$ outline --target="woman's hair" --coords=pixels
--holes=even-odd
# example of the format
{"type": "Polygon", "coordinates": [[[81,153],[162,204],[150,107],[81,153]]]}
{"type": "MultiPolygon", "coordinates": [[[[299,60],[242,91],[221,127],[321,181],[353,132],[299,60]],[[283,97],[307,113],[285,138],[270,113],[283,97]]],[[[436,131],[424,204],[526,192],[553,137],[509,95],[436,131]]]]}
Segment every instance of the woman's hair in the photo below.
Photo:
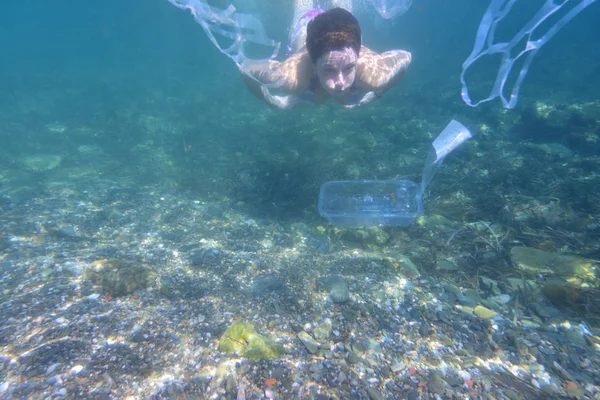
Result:
{"type": "Polygon", "coordinates": [[[333,8],[317,16],[310,21],[307,27],[306,47],[313,62],[316,62],[318,58],[328,51],[337,50],[341,50],[345,47],[350,47],[354,49],[358,56],[361,46],[361,30],[357,19],[348,11],[342,8],[333,8]]]}

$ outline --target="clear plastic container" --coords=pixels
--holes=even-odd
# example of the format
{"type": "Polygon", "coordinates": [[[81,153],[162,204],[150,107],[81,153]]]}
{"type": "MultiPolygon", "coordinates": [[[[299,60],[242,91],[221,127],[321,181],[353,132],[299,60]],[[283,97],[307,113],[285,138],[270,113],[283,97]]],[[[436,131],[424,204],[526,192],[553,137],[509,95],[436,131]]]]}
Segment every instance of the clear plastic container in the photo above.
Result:
{"type": "Polygon", "coordinates": [[[324,184],[320,190],[318,209],[320,214],[328,219],[332,224],[346,226],[379,225],[404,227],[410,225],[423,211],[421,189],[420,185],[408,180],[396,180],[392,181],[373,180],[369,181],[331,181],[324,184]]]}
{"type": "Polygon", "coordinates": [[[406,180],[368,180],[346,181],[332,181],[324,183],[320,190],[318,206],[319,213],[334,225],[345,226],[372,226],[377,225],[397,227],[404,227],[410,225],[424,212],[423,201],[423,193],[447,155],[471,137],[471,133],[459,122],[452,120],[440,134],[432,144],[423,171],[421,184],[406,180]]]}

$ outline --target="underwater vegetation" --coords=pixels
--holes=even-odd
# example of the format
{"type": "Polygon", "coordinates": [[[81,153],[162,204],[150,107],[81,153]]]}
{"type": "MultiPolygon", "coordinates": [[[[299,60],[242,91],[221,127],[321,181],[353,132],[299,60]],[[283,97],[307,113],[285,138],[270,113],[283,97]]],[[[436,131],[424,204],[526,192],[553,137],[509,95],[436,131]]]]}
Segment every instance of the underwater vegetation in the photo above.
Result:
{"type": "Polygon", "coordinates": [[[274,341],[258,333],[252,324],[245,322],[234,322],[223,334],[220,338],[219,343],[219,351],[226,353],[234,353],[252,359],[264,359],[276,357],[282,355],[284,351],[282,346],[278,344],[274,341]]]}

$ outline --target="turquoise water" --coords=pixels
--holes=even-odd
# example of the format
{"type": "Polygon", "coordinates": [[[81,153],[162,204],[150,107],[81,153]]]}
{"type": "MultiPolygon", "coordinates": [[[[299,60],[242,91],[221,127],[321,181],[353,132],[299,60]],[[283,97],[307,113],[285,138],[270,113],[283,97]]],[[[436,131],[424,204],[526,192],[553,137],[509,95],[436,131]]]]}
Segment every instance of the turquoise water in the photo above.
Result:
{"type": "MultiPolygon", "coordinates": [[[[63,0],[52,2],[21,1],[0,5],[0,260],[2,270],[0,302],[0,398],[219,398],[324,398],[407,398],[418,392],[424,399],[439,395],[508,397],[506,386],[530,399],[543,394],[589,396],[598,391],[600,313],[597,263],[600,256],[600,100],[600,52],[596,22],[600,17],[600,4],[591,5],[542,49],[533,63],[514,110],[505,110],[497,100],[472,109],[461,101],[459,76],[487,2],[416,0],[409,12],[395,21],[383,21],[367,8],[357,11],[363,30],[363,44],[378,52],[401,48],[411,52],[414,60],[404,78],[380,100],[364,108],[345,110],[334,102],[284,111],[269,108],[248,93],[233,62],[218,51],[192,17],[165,0],[88,2],[63,0]],[[424,217],[408,228],[335,228],[317,214],[317,198],[321,184],[329,180],[406,179],[418,181],[431,142],[452,118],[468,126],[475,137],[447,158],[427,191],[424,217]],[[236,321],[251,321],[258,332],[283,346],[285,354],[256,359],[219,350],[219,338],[236,321]],[[529,366],[519,377],[506,371],[518,365],[529,366]],[[301,331],[321,344],[318,352],[301,331]],[[479,306],[496,312],[491,318],[479,306]],[[277,386],[264,384],[272,376],[277,386]]],[[[285,43],[291,12],[288,2],[266,5],[257,0],[238,8],[259,14],[270,36],[285,43]]],[[[498,68],[490,61],[474,72],[471,89],[479,94],[498,68]]],[[[523,1],[516,6],[525,16],[543,3],[523,1]]],[[[521,16],[499,31],[499,39],[524,21],[521,16]]]]}

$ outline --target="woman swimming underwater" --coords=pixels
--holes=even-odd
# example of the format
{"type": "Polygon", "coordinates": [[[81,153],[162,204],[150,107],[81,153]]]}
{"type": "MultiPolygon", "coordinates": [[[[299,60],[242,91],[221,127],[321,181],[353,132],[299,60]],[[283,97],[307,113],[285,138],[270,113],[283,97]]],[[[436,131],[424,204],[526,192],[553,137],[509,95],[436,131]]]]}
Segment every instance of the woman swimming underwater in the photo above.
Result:
{"type": "Polygon", "coordinates": [[[290,109],[300,103],[322,103],[331,97],[347,108],[361,107],[378,98],[398,82],[411,62],[411,54],[403,50],[393,50],[379,54],[361,45],[361,29],[353,14],[340,6],[326,11],[318,9],[296,10],[294,25],[290,33],[290,44],[294,53],[282,63],[273,60],[247,65],[242,74],[243,80],[253,94],[270,105],[282,109],[290,109]],[[269,87],[275,88],[280,94],[276,95],[270,92],[269,87]]]}

